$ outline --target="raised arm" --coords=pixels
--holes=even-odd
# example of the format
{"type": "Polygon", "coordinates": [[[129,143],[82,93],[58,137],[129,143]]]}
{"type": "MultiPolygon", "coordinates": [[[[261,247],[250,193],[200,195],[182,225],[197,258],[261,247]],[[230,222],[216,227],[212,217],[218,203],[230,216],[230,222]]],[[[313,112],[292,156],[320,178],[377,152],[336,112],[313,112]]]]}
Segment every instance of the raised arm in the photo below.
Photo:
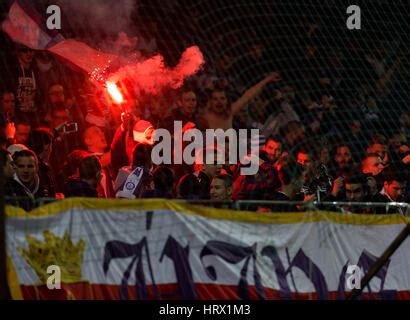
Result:
{"type": "Polygon", "coordinates": [[[246,91],[245,92],[237,101],[232,104],[232,111],[234,114],[238,112],[253,98],[258,95],[261,91],[268,83],[280,81],[281,79],[280,75],[276,72],[273,72],[270,74],[258,83],[253,86],[246,91]]]}

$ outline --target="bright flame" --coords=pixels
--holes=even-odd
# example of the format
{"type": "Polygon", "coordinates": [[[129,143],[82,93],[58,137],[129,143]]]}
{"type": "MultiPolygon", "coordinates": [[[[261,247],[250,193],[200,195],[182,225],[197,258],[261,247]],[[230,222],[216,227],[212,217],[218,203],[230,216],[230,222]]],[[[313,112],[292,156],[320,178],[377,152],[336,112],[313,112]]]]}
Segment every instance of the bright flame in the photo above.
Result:
{"type": "Polygon", "coordinates": [[[107,89],[109,93],[112,98],[117,104],[121,104],[123,101],[123,97],[116,84],[108,81],[106,83],[107,89]]]}

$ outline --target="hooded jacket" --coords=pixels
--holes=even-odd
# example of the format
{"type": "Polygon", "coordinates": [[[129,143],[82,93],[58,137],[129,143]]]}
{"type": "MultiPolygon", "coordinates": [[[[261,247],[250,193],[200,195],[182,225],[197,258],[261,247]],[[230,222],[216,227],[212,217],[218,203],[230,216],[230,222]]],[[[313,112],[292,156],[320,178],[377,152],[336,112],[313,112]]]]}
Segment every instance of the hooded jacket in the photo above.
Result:
{"type": "Polygon", "coordinates": [[[35,199],[44,198],[50,197],[48,190],[41,184],[37,174],[35,178],[34,188],[31,190],[27,187],[24,184],[18,177],[16,173],[13,178],[7,181],[5,188],[6,203],[10,205],[18,206],[24,209],[24,210],[29,211],[36,207],[35,199]]]}

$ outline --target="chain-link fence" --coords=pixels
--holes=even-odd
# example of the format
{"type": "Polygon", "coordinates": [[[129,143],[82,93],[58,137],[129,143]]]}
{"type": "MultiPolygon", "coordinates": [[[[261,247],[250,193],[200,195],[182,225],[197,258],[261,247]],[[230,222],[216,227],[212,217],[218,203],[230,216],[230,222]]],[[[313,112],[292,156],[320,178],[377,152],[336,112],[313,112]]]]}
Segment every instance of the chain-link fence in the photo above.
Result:
{"type": "MultiPolygon", "coordinates": [[[[273,71],[280,73],[282,80],[268,85],[238,113],[233,116],[233,128],[259,128],[263,134],[262,143],[268,136],[278,136],[284,148],[289,154],[300,149],[319,165],[316,173],[320,181],[332,177],[326,188],[331,189],[334,180],[350,174],[356,166],[364,173],[375,176],[382,170],[375,168],[364,172],[362,161],[367,155],[375,153],[380,157],[383,168],[394,167],[394,176],[401,175],[406,180],[409,150],[408,141],[410,123],[409,104],[409,43],[406,39],[409,32],[408,13],[410,8],[408,1],[361,1],[354,3],[360,11],[360,29],[349,30],[347,23],[350,15],[346,10],[351,4],[347,1],[165,1],[91,1],[83,4],[79,1],[19,1],[30,4],[42,18],[47,19],[47,6],[53,4],[61,6],[62,28],[58,32],[67,39],[76,38],[103,52],[123,50],[125,42],[128,52],[136,52],[143,59],[159,53],[165,57],[166,65],[176,65],[184,49],[193,44],[197,45],[204,54],[205,66],[199,73],[186,80],[199,91],[198,114],[207,108],[206,94],[208,89],[220,84],[228,92],[231,101],[235,101],[251,86],[273,71]]],[[[87,118],[89,107],[81,107],[87,75],[71,69],[70,65],[55,56],[37,50],[34,56],[34,63],[36,67],[37,111],[29,114],[41,122],[48,117],[50,85],[57,83],[62,84],[67,105],[78,103],[79,108],[70,110],[71,119],[82,113],[81,118],[87,118]]],[[[17,109],[21,100],[14,81],[18,73],[15,46],[2,31],[0,66],[2,92],[15,92],[17,109]]],[[[110,118],[108,141],[120,122],[118,116],[102,112],[102,117],[110,118]]],[[[175,101],[164,94],[162,116],[171,109],[175,101]]],[[[2,19],[6,17],[12,1],[4,1],[0,4],[2,19]]],[[[373,182],[380,192],[385,181],[381,178],[373,182]]],[[[141,106],[149,115],[150,105],[141,106]]],[[[59,155],[65,158],[68,149],[59,155]]],[[[403,193],[399,201],[406,201],[403,193]]]]}

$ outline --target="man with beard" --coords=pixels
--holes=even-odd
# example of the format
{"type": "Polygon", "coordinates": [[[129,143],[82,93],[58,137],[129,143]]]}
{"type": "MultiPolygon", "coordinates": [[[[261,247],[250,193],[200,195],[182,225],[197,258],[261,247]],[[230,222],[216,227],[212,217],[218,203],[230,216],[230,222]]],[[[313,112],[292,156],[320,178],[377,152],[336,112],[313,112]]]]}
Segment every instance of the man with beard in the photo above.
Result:
{"type": "MultiPolygon", "coordinates": [[[[367,181],[364,175],[357,174],[345,178],[345,198],[340,200],[351,202],[369,202],[372,200],[370,196],[368,190],[367,181]]],[[[373,213],[373,210],[370,208],[361,208],[358,206],[343,206],[342,209],[343,212],[362,213],[373,213]]]]}
{"type": "Polygon", "coordinates": [[[273,136],[269,136],[267,139],[263,148],[263,151],[265,151],[268,157],[270,163],[273,165],[278,161],[281,155],[282,151],[282,143],[279,138],[273,136]]]}
{"type": "Polygon", "coordinates": [[[382,159],[382,162],[383,166],[387,166],[389,162],[388,149],[386,139],[385,137],[379,134],[375,134],[371,139],[369,143],[369,145],[367,149],[367,154],[375,153],[376,154],[382,159]]]}
{"type": "Polygon", "coordinates": [[[369,194],[369,187],[367,181],[366,176],[358,172],[355,172],[344,178],[343,183],[343,188],[344,192],[340,193],[336,196],[332,194],[327,197],[324,201],[327,202],[341,201],[342,202],[349,202],[353,204],[343,205],[339,207],[330,206],[326,206],[322,209],[333,211],[340,211],[347,213],[362,213],[366,214],[379,213],[385,213],[381,211],[384,211],[374,207],[354,205],[354,203],[372,202],[376,200],[369,194]]]}
{"type": "Polygon", "coordinates": [[[237,113],[253,98],[260,93],[265,86],[269,83],[281,80],[279,73],[273,72],[258,83],[249,89],[235,102],[231,104],[230,103],[224,88],[220,87],[215,87],[210,93],[208,98],[207,109],[202,120],[205,128],[214,129],[222,129],[226,130],[232,128],[233,124],[233,116],[237,113]]]}
{"type": "Polygon", "coordinates": [[[314,147],[310,145],[303,145],[299,150],[297,154],[297,163],[303,168],[304,172],[304,183],[301,189],[301,191],[305,197],[308,196],[314,196],[319,200],[327,195],[330,191],[332,185],[332,181],[331,177],[327,174],[327,168],[323,165],[319,164],[314,155],[314,147]]]}
{"type": "Polygon", "coordinates": [[[350,147],[346,144],[343,144],[343,143],[336,146],[334,156],[334,167],[333,169],[335,178],[346,175],[351,171],[353,166],[353,162],[352,153],[350,147]]]}
{"type": "MultiPolygon", "coordinates": [[[[383,173],[383,179],[384,181],[382,190],[374,197],[375,201],[380,202],[388,203],[389,202],[404,202],[406,194],[406,186],[408,174],[408,169],[403,165],[399,165],[395,166],[391,166],[385,169],[383,173]]],[[[389,206],[386,209],[386,213],[397,213],[404,214],[404,209],[395,207],[389,206]]]]}
{"type": "Polygon", "coordinates": [[[350,148],[347,144],[343,144],[336,145],[333,161],[332,175],[334,179],[331,194],[336,198],[343,190],[345,177],[348,176],[353,169],[353,165],[352,154],[350,148]]]}

